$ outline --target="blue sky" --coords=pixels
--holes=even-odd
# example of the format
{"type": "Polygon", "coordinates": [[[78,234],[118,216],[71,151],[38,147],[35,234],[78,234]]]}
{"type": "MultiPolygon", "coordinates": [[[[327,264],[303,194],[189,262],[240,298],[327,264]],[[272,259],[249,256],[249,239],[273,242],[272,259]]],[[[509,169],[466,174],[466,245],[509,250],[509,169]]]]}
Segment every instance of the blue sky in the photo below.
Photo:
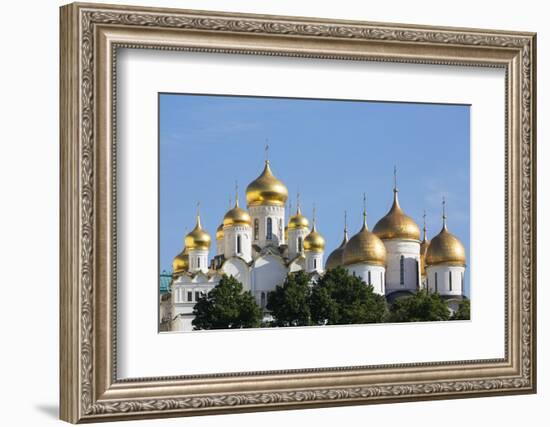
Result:
{"type": "MultiPolygon", "coordinates": [[[[470,107],[463,105],[241,97],[173,94],[161,94],[159,98],[160,118],[160,270],[170,270],[173,257],[182,250],[184,235],[194,227],[196,204],[200,201],[202,225],[212,235],[211,257],[215,250],[215,231],[228,208],[230,197],[234,199],[236,181],[239,185],[241,205],[245,205],[245,187],[262,172],[266,139],[269,144],[269,157],[274,174],[287,185],[294,210],[296,205],[296,192],[300,192],[302,212],[311,219],[314,203],[316,207],[318,229],[327,241],[326,257],[342,240],[344,210],[347,210],[350,235],[360,230],[363,192],[367,194],[367,216],[370,229],[389,210],[392,201],[393,167],[397,166],[400,203],[405,212],[422,227],[422,213],[426,210],[429,239],[441,230],[441,198],[446,197],[449,230],[461,239],[469,256],[470,224],[470,107]]],[[[469,295],[469,274],[466,274],[466,288],[469,295]]]]}

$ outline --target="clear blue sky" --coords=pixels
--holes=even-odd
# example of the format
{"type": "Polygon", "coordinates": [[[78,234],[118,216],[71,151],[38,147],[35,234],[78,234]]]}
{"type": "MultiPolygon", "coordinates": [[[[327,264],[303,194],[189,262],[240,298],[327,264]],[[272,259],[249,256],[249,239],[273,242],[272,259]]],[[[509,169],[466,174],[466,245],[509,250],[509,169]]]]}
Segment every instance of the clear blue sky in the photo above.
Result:
{"type": "MultiPolygon", "coordinates": [[[[449,230],[460,238],[469,254],[470,226],[469,218],[470,202],[470,107],[462,105],[376,102],[161,94],[160,102],[160,270],[170,270],[173,257],[182,250],[184,235],[194,227],[196,205],[200,200],[202,224],[212,237],[211,257],[215,251],[215,231],[228,208],[229,198],[234,198],[235,181],[239,183],[241,205],[245,205],[245,187],[260,174],[263,168],[265,143],[269,140],[269,156],[274,174],[287,185],[294,209],[297,190],[301,195],[302,210],[311,220],[312,208],[316,204],[318,229],[328,242],[325,257],[342,241],[343,213],[347,209],[350,234],[357,232],[361,224],[363,192],[367,195],[368,224],[370,228],[389,210],[392,201],[393,167],[397,165],[399,194],[402,209],[422,227],[422,213],[426,210],[429,239],[441,230],[441,198],[446,196],[449,230]]],[[[469,274],[466,274],[466,290],[469,295],[469,274]]]]}

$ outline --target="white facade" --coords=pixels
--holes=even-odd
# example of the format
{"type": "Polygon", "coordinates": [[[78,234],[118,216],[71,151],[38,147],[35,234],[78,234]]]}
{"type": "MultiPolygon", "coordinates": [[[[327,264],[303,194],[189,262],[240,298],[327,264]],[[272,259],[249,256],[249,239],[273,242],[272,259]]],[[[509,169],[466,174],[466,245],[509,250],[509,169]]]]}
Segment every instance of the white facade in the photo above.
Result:
{"type": "Polygon", "coordinates": [[[262,248],[268,245],[277,247],[285,243],[284,233],[285,221],[285,210],[284,206],[270,205],[259,205],[257,206],[250,206],[248,207],[250,215],[252,219],[252,242],[262,248]]]}
{"type": "Polygon", "coordinates": [[[305,262],[306,272],[311,273],[315,272],[318,273],[324,273],[324,253],[322,252],[309,251],[305,251],[305,262]]]}
{"type": "Polygon", "coordinates": [[[224,227],[224,250],[223,252],[226,259],[233,257],[239,257],[249,263],[252,259],[252,231],[250,226],[242,224],[244,225],[235,225],[224,227]]]}
{"type": "Polygon", "coordinates": [[[370,284],[374,287],[374,292],[383,296],[386,292],[385,287],[385,267],[377,265],[371,265],[362,263],[360,264],[353,264],[346,266],[348,272],[355,275],[363,280],[366,284],[370,284]]]}
{"type": "Polygon", "coordinates": [[[197,250],[189,250],[189,271],[194,273],[199,271],[205,273],[208,271],[208,250],[201,250],[195,249],[197,250]]]}
{"type": "Polygon", "coordinates": [[[309,232],[309,228],[297,228],[293,229],[288,229],[288,243],[287,241],[288,248],[288,257],[291,259],[295,258],[299,254],[303,254],[304,250],[303,247],[303,243],[305,238],[309,232]]]}
{"type": "Polygon", "coordinates": [[[225,249],[225,239],[223,238],[219,239],[216,239],[216,255],[221,255],[224,253],[225,249]]]}
{"type": "Polygon", "coordinates": [[[427,266],[426,270],[427,276],[427,287],[430,292],[436,292],[443,296],[456,296],[458,297],[464,295],[464,281],[465,267],[461,266],[443,265],[435,265],[433,266],[427,266]]]}
{"type": "Polygon", "coordinates": [[[386,295],[398,291],[405,291],[416,292],[420,287],[420,242],[412,240],[392,239],[390,240],[383,240],[387,253],[387,261],[385,278],[385,291],[386,295]]]}

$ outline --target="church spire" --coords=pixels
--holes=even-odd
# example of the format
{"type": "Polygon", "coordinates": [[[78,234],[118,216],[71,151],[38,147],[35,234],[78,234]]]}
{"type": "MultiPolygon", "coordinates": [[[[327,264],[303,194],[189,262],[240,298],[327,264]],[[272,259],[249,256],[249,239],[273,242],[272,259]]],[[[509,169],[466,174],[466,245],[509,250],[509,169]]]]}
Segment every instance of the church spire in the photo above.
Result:
{"type": "Polygon", "coordinates": [[[447,230],[447,224],[446,205],[446,200],[444,195],[442,198],[442,215],[443,229],[447,230]]]}

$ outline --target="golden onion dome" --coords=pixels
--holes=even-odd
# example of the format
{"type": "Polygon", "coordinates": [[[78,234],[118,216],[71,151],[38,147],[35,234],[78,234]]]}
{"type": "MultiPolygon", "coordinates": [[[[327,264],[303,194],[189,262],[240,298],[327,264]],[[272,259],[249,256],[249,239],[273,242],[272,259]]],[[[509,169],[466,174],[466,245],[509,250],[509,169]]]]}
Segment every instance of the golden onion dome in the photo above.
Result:
{"type": "Polygon", "coordinates": [[[432,239],[426,251],[425,262],[426,266],[440,265],[440,264],[456,266],[466,266],[466,256],[464,247],[458,238],[448,231],[445,219],[444,221],[443,227],[439,234],[432,239]]]}
{"type": "Polygon", "coordinates": [[[188,270],[189,264],[189,260],[188,251],[186,247],[182,252],[175,257],[172,264],[173,273],[178,274],[188,270]]]}
{"type": "Polygon", "coordinates": [[[393,204],[389,212],[382,218],[378,221],[373,230],[374,233],[381,239],[403,239],[420,241],[420,231],[418,226],[413,219],[406,215],[400,207],[397,195],[397,189],[394,189],[394,199],[393,204]]]}
{"type": "Polygon", "coordinates": [[[325,240],[321,234],[316,230],[316,226],[314,221],[311,232],[304,238],[303,245],[305,251],[316,252],[323,252],[325,248],[325,240]]]}
{"type": "Polygon", "coordinates": [[[382,266],[386,266],[386,249],[384,244],[380,238],[374,233],[369,231],[366,219],[366,214],[364,211],[363,218],[363,225],[360,231],[350,239],[345,246],[342,257],[342,262],[344,265],[348,265],[360,263],[382,266]]]}
{"type": "Polygon", "coordinates": [[[236,200],[235,206],[226,213],[223,219],[223,227],[229,227],[237,225],[246,225],[250,226],[252,223],[252,219],[247,211],[239,207],[238,198],[236,200]]]}
{"type": "Polygon", "coordinates": [[[284,206],[288,197],[288,190],[284,183],[276,178],[271,171],[269,160],[266,160],[264,170],[260,176],[248,185],[246,192],[246,197],[248,206],[267,205],[284,206]]]}
{"type": "Polygon", "coordinates": [[[302,215],[300,207],[298,207],[295,215],[291,216],[289,220],[288,227],[289,230],[307,228],[309,228],[309,222],[307,218],[303,215],[302,215]]]}
{"type": "Polygon", "coordinates": [[[219,225],[216,231],[216,240],[222,240],[224,237],[223,223],[219,225]]]}
{"type": "Polygon", "coordinates": [[[202,229],[199,215],[197,215],[196,224],[195,228],[185,237],[185,247],[189,250],[209,250],[211,242],[211,237],[206,231],[202,229]]]}
{"type": "Polygon", "coordinates": [[[348,238],[347,229],[344,229],[344,237],[341,245],[332,252],[327,259],[325,266],[327,270],[335,268],[339,266],[343,266],[343,255],[345,247],[348,242],[348,238]]]}

